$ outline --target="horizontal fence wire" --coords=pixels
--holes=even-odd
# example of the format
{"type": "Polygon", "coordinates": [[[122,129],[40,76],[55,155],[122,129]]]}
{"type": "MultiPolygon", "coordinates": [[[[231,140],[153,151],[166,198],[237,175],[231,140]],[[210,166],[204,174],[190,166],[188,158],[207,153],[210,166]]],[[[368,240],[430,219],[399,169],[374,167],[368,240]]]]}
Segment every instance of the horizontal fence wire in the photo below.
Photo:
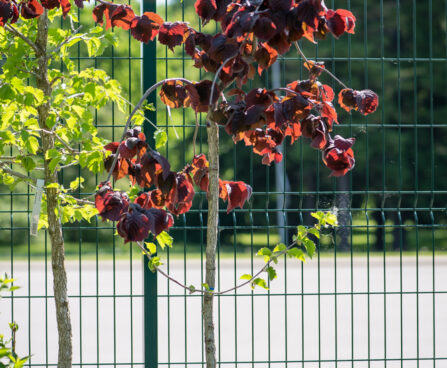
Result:
{"type": "MultiPolygon", "coordinates": [[[[247,288],[216,297],[216,329],[219,367],[274,367],[444,367],[447,359],[447,318],[443,307],[447,302],[447,179],[446,175],[447,101],[447,62],[447,1],[353,0],[341,1],[327,0],[328,8],[349,8],[357,18],[355,34],[319,41],[316,46],[302,40],[301,46],[308,58],[325,62],[326,67],[353,89],[371,88],[379,94],[379,110],[366,118],[357,113],[345,114],[338,106],[340,124],[334,126],[334,134],[355,137],[356,168],[343,178],[330,178],[319,153],[309,147],[309,142],[303,137],[292,146],[284,142],[282,164],[267,167],[243,144],[234,145],[231,138],[221,129],[221,179],[242,180],[253,186],[254,194],[246,205],[227,214],[223,202],[219,211],[218,290],[237,285],[242,274],[256,272],[264,262],[255,254],[262,247],[290,241],[297,225],[312,225],[311,211],[330,210],[338,216],[339,228],[321,239],[316,256],[302,265],[291,259],[280,259],[277,279],[270,283],[268,291],[247,288]]],[[[144,322],[151,312],[143,304],[151,290],[143,287],[144,266],[140,253],[114,236],[116,224],[96,221],[64,225],[74,344],[74,366],[143,366],[150,347],[142,336],[158,336],[157,358],[159,367],[205,366],[200,294],[189,294],[159,277],[156,296],[158,328],[144,322]]],[[[8,331],[7,322],[19,322],[17,348],[20,355],[32,355],[28,366],[57,366],[57,338],[52,297],[51,245],[44,229],[36,239],[29,236],[29,220],[34,194],[20,185],[12,194],[4,186],[0,192],[0,271],[11,274],[21,288],[0,301],[0,334],[8,331]]],[[[122,84],[129,100],[136,104],[143,90],[140,72],[152,64],[157,80],[179,76],[194,80],[213,77],[192,67],[192,60],[180,49],[173,52],[157,44],[155,53],[143,56],[139,45],[127,32],[116,30],[121,45],[92,60],[81,45],[73,59],[80,69],[91,66],[104,69],[122,84]]],[[[170,231],[175,240],[173,248],[160,252],[164,269],[185,284],[199,286],[203,282],[207,210],[206,193],[197,193],[190,213],[178,217],[170,231]]],[[[195,127],[194,116],[190,110],[166,110],[158,100],[154,122],[169,135],[168,145],[160,151],[178,171],[192,159],[192,138],[195,127]]],[[[269,88],[308,78],[301,58],[292,50],[280,58],[272,68],[250,82],[249,89],[261,86],[269,88]]],[[[196,18],[193,0],[158,0],[156,12],[167,21],[188,21],[195,29],[203,30],[196,18]]],[[[114,105],[108,113],[96,112],[99,134],[112,140],[120,136],[126,118],[114,105]]],[[[199,116],[198,151],[206,153],[206,120],[199,116]]],[[[86,177],[85,192],[78,190],[80,197],[89,196],[104,176],[86,177]]],[[[84,173],[80,168],[64,170],[61,179],[65,184],[84,173]]],[[[81,22],[92,26],[90,6],[79,12],[81,22]]],[[[333,82],[322,75],[321,80],[338,90],[333,82]]],[[[214,24],[208,24],[203,31],[214,32],[214,24]]],[[[141,4],[132,3],[137,14],[141,4]]]]}

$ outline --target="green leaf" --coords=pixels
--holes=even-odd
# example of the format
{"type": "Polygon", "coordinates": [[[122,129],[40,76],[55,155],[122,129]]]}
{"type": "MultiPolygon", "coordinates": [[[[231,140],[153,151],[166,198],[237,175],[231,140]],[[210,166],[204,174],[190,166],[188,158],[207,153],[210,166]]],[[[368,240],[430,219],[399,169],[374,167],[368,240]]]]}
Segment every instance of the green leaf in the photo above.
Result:
{"type": "Polygon", "coordinates": [[[163,250],[166,246],[171,247],[172,247],[173,243],[173,239],[167,232],[163,231],[156,237],[156,239],[163,250]]]}
{"type": "Polygon", "coordinates": [[[268,274],[269,278],[270,281],[275,279],[277,276],[276,270],[273,267],[269,266],[266,270],[268,274]]]}
{"type": "Polygon", "coordinates": [[[79,187],[83,188],[82,183],[84,183],[85,179],[82,177],[78,177],[69,184],[71,190],[73,191],[79,188],[79,187]]]}
{"type": "Polygon", "coordinates": [[[265,247],[263,248],[261,248],[257,253],[257,255],[270,256],[271,256],[272,253],[270,249],[265,247]]]}
{"type": "Polygon", "coordinates": [[[313,235],[317,238],[319,239],[320,237],[320,233],[318,229],[314,228],[310,228],[309,227],[308,232],[313,235]]]}
{"type": "Polygon", "coordinates": [[[39,143],[36,137],[32,136],[29,136],[27,140],[26,138],[25,145],[29,153],[30,152],[32,154],[36,154],[39,148],[39,143]]]}
{"type": "Polygon", "coordinates": [[[34,161],[31,157],[25,156],[27,157],[22,157],[21,160],[22,166],[28,171],[32,171],[36,166],[35,162],[34,161]]]}
{"type": "Polygon", "coordinates": [[[99,173],[103,171],[104,169],[104,165],[102,152],[96,151],[88,155],[87,162],[87,168],[94,173],[99,173]]]}
{"type": "Polygon", "coordinates": [[[98,56],[99,56],[99,51],[101,48],[101,40],[96,37],[92,37],[92,38],[86,41],[85,40],[87,48],[89,57],[98,56]]]}
{"type": "Polygon", "coordinates": [[[151,271],[154,272],[156,271],[156,267],[158,267],[162,265],[162,263],[160,259],[161,258],[157,256],[152,258],[151,258],[148,263],[148,266],[151,271]]]}
{"type": "Polygon", "coordinates": [[[288,250],[287,254],[291,257],[293,257],[298,259],[304,262],[306,261],[304,252],[300,249],[296,248],[292,248],[288,250]]]}
{"type": "Polygon", "coordinates": [[[49,162],[48,166],[51,172],[54,172],[57,166],[60,162],[62,158],[63,157],[55,157],[49,162]]]}
{"type": "Polygon", "coordinates": [[[147,248],[151,254],[155,254],[157,251],[156,246],[157,245],[152,242],[145,242],[145,244],[147,248]]]}
{"type": "Polygon", "coordinates": [[[165,146],[167,141],[167,135],[165,131],[161,130],[157,130],[154,134],[155,144],[157,150],[165,146]]]}
{"type": "Polygon", "coordinates": [[[252,278],[252,275],[248,274],[243,274],[240,278],[240,279],[249,280],[252,278]]]}
{"type": "Polygon", "coordinates": [[[315,253],[316,247],[315,243],[310,239],[309,238],[305,238],[303,241],[303,243],[306,248],[308,254],[311,259],[315,253]]]}
{"type": "Polygon", "coordinates": [[[279,252],[283,251],[287,249],[287,246],[285,244],[281,243],[280,243],[276,245],[273,251],[274,252],[279,252]]]}
{"type": "Polygon", "coordinates": [[[267,285],[267,283],[264,279],[260,278],[257,278],[252,281],[252,287],[253,289],[255,285],[263,288],[267,290],[269,289],[267,285]]]}

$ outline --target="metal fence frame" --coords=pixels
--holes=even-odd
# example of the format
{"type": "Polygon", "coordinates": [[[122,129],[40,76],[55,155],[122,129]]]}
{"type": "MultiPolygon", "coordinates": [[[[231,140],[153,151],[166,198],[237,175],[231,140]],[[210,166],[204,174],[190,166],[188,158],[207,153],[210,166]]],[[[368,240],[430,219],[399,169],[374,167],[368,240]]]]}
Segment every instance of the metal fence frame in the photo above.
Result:
{"type": "MultiPolygon", "coordinates": [[[[365,181],[367,185],[363,191],[353,190],[353,180],[351,175],[348,183],[348,187],[340,189],[335,179],[332,183],[332,189],[321,188],[320,183],[321,171],[317,165],[315,188],[309,191],[306,187],[302,169],[299,178],[299,183],[294,183],[292,188],[287,188],[286,168],[282,167],[277,175],[283,178],[279,186],[269,181],[275,168],[265,168],[266,177],[265,190],[260,190],[254,185],[254,198],[264,202],[264,207],[257,208],[249,206],[230,215],[231,221],[224,223],[220,228],[222,232],[232,233],[233,245],[232,251],[235,262],[238,254],[236,238],[239,232],[245,232],[251,235],[251,264],[253,268],[253,255],[258,245],[253,242],[254,234],[261,230],[266,233],[267,241],[270,245],[270,237],[275,233],[286,234],[287,230],[294,229],[296,224],[287,222],[287,214],[298,213],[299,223],[305,223],[309,212],[318,208],[326,208],[324,204],[325,198],[332,196],[334,203],[340,193],[347,193],[351,201],[354,196],[374,197],[382,198],[381,205],[368,206],[368,199],[363,206],[345,208],[345,214],[349,218],[346,226],[349,230],[350,243],[352,244],[354,230],[359,228],[366,229],[367,247],[365,255],[368,261],[368,278],[369,276],[369,264],[373,232],[378,228],[384,228],[384,237],[387,237],[387,229],[395,230],[395,235],[400,237],[400,248],[396,253],[400,258],[401,279],[402,277],[403,238],[406,231],[412,231],[416,245],[414,256],[417,270],[419,265],[419,252],[425,244],[420,244],[420,233],[424,231],[431,232],[431,244],[427,246],[431,253],[432,265],[432,280],[433,290],[429,292],[422,292],[418,289],[408,292],[402,290],[402,278],[400,292],[391,292],[386,290],[386,282],[383,291],[377,292],[369,290],[369,284],[366,292],[355,292],[352,287],[350,292],[337,292],[337,272],[335,272],[334,292],[327,293],[317,292],[307,292],[301,283],[301,292],[299,296],[304,304],[304,298],[308,296],[314,296],[318,298],[318,316],[320,317],[321,309],[320,298],[324,296],[333,296],[335,300],[335,307],[337,311],[337,297],[343,295],[350,295],[352,307],[356,296],[367,296],[369,309],[371,297],[378,294],[384,296],[384,312],[386,316],[386,298],[390,295],[399,295],[401,306],[403,296],[407,294],[415,295],[418,303],[418,310],[417,314],[419,317],[419,295],[431,294],[433,298],[433,345],[433,355],[429,357],[420,357],[419,352],[419,336],[417,345],[418,349],[413,357],[405,357],[402,351],[404,344],[401,340],[401,347],[400,358],[388,358],[387,353],[387,344],[386,340],[387,320],[383,320],[385,333],[384,354],[383,358],[377,359],[370,356],[368,350],[368,357],[359,359],[354,356],[354,321],[351,325],[352,332],[351,337],[352,359],[337,359],[337,327],[336,325],[335,352],[335,358],[330,360],[320,359],[306,359],[304,353],[301,360],[286,360],[279,362],[269,359],[262,361],[256,360],[254,356],[252,362],[230,361],[221,363],[222,367],[237,365],[245,366],[250,363],[254,367],[264,367],[282,363],[286,365],[307,367],[315,364],[319,366],[330,363],[336,365],[348,363],[353,367],[365,363],[369,366],[378,363],[388,364],[399,363],[403,368],[408,361],[416,362],[418,366],[426,361],[433,362],[433,367],[443,367],[447,360],[447,356],[437,354],[435,341],[437,324],[435,318],[437,305],[436,297],[447,293],[446,287],[439,289],[439,285],[435,285],[435,276],[437,251],[435,246],[436,234],[447,231],[446,210],[444,201],[447,195],[447,187],[442,188],[436,187],[436,177],[443,174],[442,167],[437,167],[438,155],[435,151],[435,137],[439,130],[446,131],[447,125],[444,121],[437,121],[435,117],[435,109],[434,86],[435,82],[434,67],[439,64],[447,66],[447,36],[445,36],[446,57],[434,57],[433,32],[432,20],[433,6],[440,4],[429,0],[427,3],[429,18],[428,34],[429,54],[418,58],[416,31],[418,17],[416,0],[412,1],[412,25],[414,34],[413,41],[413,55],[409,57],[401,57],[400,34],[401,30],[400,17],[400,10],[403,4],[398,0],[392,2],[396,6],[396,55],[392,57],[386,57],[384,45],[385,33],[383,17],[384,5],[391,3],[383,0],[379,1],[380,14],[379,25],[380,51],[378,57],[371,57],[368,48],[368,20],[368,1],[364,0],[364,7],[363,18],[357,21],[363,24],[364,57],[351,57],[351,38],[348,39],[348,54],[341,57],[336,55],[334,41],[325,40],[332,43],[332,57],[322,58],[330,68],[334,69],[338,62],[346,62],[349,69],[349,81],[351,77],[351,69],[352,63],[359,62],[364,63],[364,80],[366,89],[371,77],[368,71],[368,66],[378,62],[381,91],[377,91],[382,95],[386,87],[385,68],[385,63],[397,63],[397,79],[398,106],[394,106],[398,111],[398,122],[385,122],[385,108],[389,108],[389,101],[382,100],[380,109],[376,114],[382,114],[381,122],[369,124],[367,119],[361,123],[354,123],[351,119],[343,129],[352,132],[356,129],[364,129],[365,133],[363,137],[367,142],[369,138],[368,134],[376,129],[382,134],[382,143],[385,148],[385,136],[388,129],[397,129],[399,139],[398,144],[398,175],[402,174],[402,166],[408,164],[402,154],[403,151],[400,138],[409,130],[414,136],[415,148],[419,147],[418,136],[420,130],[429,130],[430,163],[419,163],[417,149],[414,156],[415,162],[414,190],[405,190],[401,179],[396,188],[387,188],[386,174],[382,178],[381,189],[369,189],[370,177],[369,167],[366,163],[365,181]],[[411,122],[403,122],[401,118],[401,105],[400,90],[402,77],[401,70],[402,63],[412,63],[414,71],[412,84],[416,90],[419,81],[416,72],[417,66],[423,64],[428,66],[428,96],[430,116],[429,122],[422,123],[418,121],[417,116],[418,96],[415,92],[415,120],[411,122]],[[430,175],[430,187],[421,189],[418,186],[418,167],[427,164],[430,175]],[[366,224],[357,225],[353,219],[360,213],[365,217],[366,224]],[[407,195],[413,196],[415,203],[411,206],[406,205],[402,198],[407,195]],[[387,196],[395,196],[397,199],[394,206],[387,206],[385,203],[387,196]],[[397,223],[390,224],[385,221],[390,213],[396,214],[397,223]],[[431,223],[418,222],[419,216],[427,213],[430,218],[431,223]],[[379,214],[383,221],[378,225],[372,217],[373,214],[379,214]],[[305,201],[305,195],[312,195],[315,200],[311,205],[305,201]],[[288,207],[285,203],[287,195],[294,201],[295,205],[288,207]],[[404,218],[404,213],[411,213],[413,223],[408,223],[404,218]],[[250,218],[249,224],[243,221],[239,222],[239,217],[245,214],[250,218]],[[270,204],[282,197],[282,204],[276,206],[270,204]],[[263,220],[256,221],[261,215],[263,220]],[[421,200],[422,196],[428,200],[421,200]]],[[[111,229],[111,227],[100,223],[96,220],[96,227],[92,228],[80,224],[75,227],[69,227],[68,231],[79,231],[79,249],[77,257],[79,262],[79,295],[70,293],[70,301],[79,300],[80,305],[79,312],[80,325],[79,325],[81,345],[79,356],[80,361],[74,365],[100,366],[104,365],[115,366],[143,366],[150,368],[158,366],[177,366],[181,364],[195,366],[203,366],[203,362],[188,362],[185,357],[185,362],[160,362],[158,355],[160,343],[158,333],[159,316],[161,312],[158,308],[158,303],[161,298],[169,300],[180,295],[160,295],[156,288],[159,283],[157,275],[150,272],[146,264],[144,266],[144,287],[141,294],[133,292],[131,287],[130,295],[120,294],[115,291],[115,263],[116,259],[115,248],[120,246],[113,241],[113,291],[112,295],[104,295],[99,289],[98,278],[96,282],[96,293],[89,295],[82,295],[83,282],[82,277],[82,262],[84,254],[82,236],[83,231],[96,231],[96,244],[95,257],[97,274],[100,255],[98,245],[100,241],[98,230],[111,229]],[[132,349],[130,362],[117,362],[116,351],[117,347],[116,336],[116,302],[117,298],[129,298],[131,306],[130,315],[130,320],[134,321],[144,317],[144,361],[135,360],[132,349]],[[97,362],[82,362],[82,318],[83,310],[81,300],[94,298],[96,302],[97,334],[97,362]],[[101,340],[99,336],[100,325],[99,327],[100,309],[99,304],[101,299],[112,299],[113,311],[114,351],[112,360],[105,362],[100,361],[99,345],[101,340]],[[135,299],[144,300],[144,316],[134,316],[132,304],[135,299]]],[[[161,62],[166,64],[165,72],[168,73],[168,63],[172,61],[182,62],[182,73],[187,74],[186,66],[191,61],[183,54],[182,58],[172,57],[166,53],[163,55],[157,54],[157,49],[155,43],[150,43],[142,46],[142,57],[136,57],[131,55],[130,45],[133,41],[129,35],[129,52],[127,57],[115,57],[113,53],[111,57],[96,58],[95,65],[101,60],[110,60],[112,64],[112,77],[118,76],[120,70],[116,70],[115,63],[119,60],[128,61],[129,89],[131,90],[132,61],[141,61],[141,86],[143,90],[154,84],[157,79],[157,68],[161,62]]],[[[28,304],[28,325],[32,326],[32,303],[36,300],[45,302],[46,320],[45,338],[46,342],[46,358],[45,363],[33,363],[32,359],[30,366],[55,366],[54,362],[49,362],[49,351],[52,347],[48,345],[49,334],[48,323],[48,305],[51,301],[51,293],[45,283],[45,295],[35,295],[31,292],[32,286],[32,265],[34,252],[29,234],[26,238],[27,246],[28,295],[21,295],[16,293],[11,297],[6,297],[11,306],[10,312],[11,320],[17,318],[14,312],[14,301],[26,300],[28,304]]],[[[28,225],[29,227],[30,205],[34,193],[29,192],[23,193],[1,193],[1,197],[9,198],[10,210],[0,210],[0,215],[10,216],[9,225],[0,227],[0,233],[8,234],[11,245],[9,258],[10,266],[9,273],[14,276],[15,255],[14,246],[17,232],[29,230],[27,226],[15,226],[14,217],[23,214],[28,215],[28,225]],[[25,210],[17,207],[15,199],[24,195],[27,199],[27,206],[25,210]]],[[[197,218],[200,225],[189,225],[186,217],[182,217],[176,220],[175,229],[183,234],[184,261],[187,261],[187,246],[186,235],[188,231],[196,231],[202,234],[200,245],[203,250],[203,232],[206,228],[204,219],[206,214],[203,193],[199,204],[191,212],[197,218]]],[[[165,125],[159,122],[160,115],[156,112],[148,112],[148,117],[153,121],[157,121],[162,129],[170,129],[176,124],[172,124],[166,119],[165,125]]],[[[281,59],[279,63],[283,79],[287,64],[290,60],[301,64],[301,59],[294,56],[288,56],[281,59]]],[[[181,145],[186,151],[188,139],[185,129],[192,130],[193,126],[182,122],[177,127],[183,131],[183,141],[181,145]]],[[[142,11],[155,11],[157,7],[156,0],[142,0],[142,11]]],[[[253,169],[256,160],[254,156],[250,155],[248,180],[253,184],[253,169]]],[[[240,165],[237,159],[237,149],[232,150],[233,168],[233,173],[237,174],[237,169],[240,165]]],[[[355,256],[353,246],[346,252],[350,258],[351,266],[351,283],[353,283],[352,263],[355,256]]],[[[237,297],[245,296],[250,297],[253,303],[254,295],[250,290],[237,295],[231,295],[237,304],[237,297]]],[[[386,281],[386,261],[389,251],[385,246],[382,253],[384,268],[384,278],[386,281]]],[[[32,339],[31,327],[28,327],[28,352],[32,355],[32,339]]],[[[112,114],[112,124],[102,124],[104,128],[113,127],[119,129],[123,126],[115,122],[114,114],[112,114]]],[[[183,19],[188,20],[189,14],[185,17],[185,4],[190,4],[192,0],[185,0],[181,3],[183,19]]],[[[45,244],[43,256],[46,261],[50,251],[45,233],[45,244]]],[[[380,158],[385,172],[388,164],[385,150],[380,158]]],[[[292,154],[284,147],[284,161],[293,160],[292,154]]],[[[187,316],[186,305],[187,298],[197,298],[197,295],[190,295],[181,295],[185,301],[184,315],[187,316]]],[[[332,251],[336,265],[339,251],[336,244],[332,251]]],[[[306,167],[303,163],[303,145],[299,144],[301,167],[306,167]]],[[[270,72],[265,72],[264,77],[267,84],[272,83],[270,72]]],[[[148,137],[152,136],[153,129],[145,125],[145,131],[148,137]]],[[[287,297],[287,293],[281,294],[272,292],[265,297],[269,298],[274,295],[287,297]]],[[[49,279],[51,275],[45,262],[45,278],[49,279]]],[[[130,327],[131,331],[131,346],[136,338],[132,329],[133,323],[130,327]]],[[[78,61],[80,69],[82,60],[87,58],[79,54],[78,61]]],[[[129,256],[131,262],[135,255],[130,247],[129,256]]],[[[443,5],[446,13],[445,19],[447,19],[447,2],[443,1],[443,5]]],[[[320,256],[318,256],[318,278],[320,274],[320,256]]],[[[169,10],[166,6],[164,16],[167,20],[169,10]]],[[[150,102],[156,103],[155,95],[152,95],[150,102]]],[[[419,271],[416,272],[417,285],[419,285],[419,271]]],[[[304,328],[303,329],[302,348],[304,352],[304,328]]],[[[217,301],[220,318],[220,297],[217,301]]],[[[201,132],[204,133],[205,124],[201,124],[201,132]]],[[[319,351],[321,356],[321,343],[319,334],[319,351]]],[[[315,54],[310,56],[318,57],[318,47],[315,54]]],[[[365,154],[368,160],[368,143],[365,154]]],[[[353,1],[348,0],[348,9],[353,1]]],[[[139,96],[130,96],[131,101],[139,96]]],[[[315,154],[315,163],[320,159],[315,154]]],[[[304,320],[304,307],[301,311],[304,320]]],[[[337,6],[342,7],[346,4],[337,4],[337,6]]],[[[287,329],[287,320],[283,328],[287,329]]],[[[304,74],[301,68],[300,77],[304,74]]],[[[368,338],[370,333],[368,323],[368,338]]],[[[199,136],[204,140],[205,135],[199,136]]],[[[447,328],[447,326],[440,326],[440,328],[447,328]]],[[[353,37],[362,37],[359,34],[353,37]]],[[[402,319],[402,306],[400,311],[402,319]]],[[[169,266],[169,253],[168,256],[168,268],[169,266]]],[[[185,341],[185,352],[186,348],[187,341],[185,341]]],[[[234,337],[237,341],[237,333],[234,337]]],[[[132,268],[132,261],[129,266],[132,268]]],[[[270,315],[268,319],[270,325],[270,315]]],[[[203,263],[203,254],[201,259],[203,263]]],[[[417,323],[419,327],[419,319],[417,323]]]]}

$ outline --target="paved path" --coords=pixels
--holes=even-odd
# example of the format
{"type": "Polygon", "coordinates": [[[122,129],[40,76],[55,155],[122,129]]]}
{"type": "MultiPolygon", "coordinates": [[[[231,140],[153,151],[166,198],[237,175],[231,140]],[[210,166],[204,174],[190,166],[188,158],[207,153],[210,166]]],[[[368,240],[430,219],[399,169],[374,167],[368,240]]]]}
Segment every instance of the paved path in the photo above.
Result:
{"type": "MultiPolygon", "coordinates": [[[[286,367],[320,367],[316,362],[302,365],[304,345],[304,361],[322,359],[321,367],[351,367],[351,358],[368,360],[368,352],[372,362],[355,362],[354,367],[401,367],[400,356],[407,358],[402,366],[406,368],[430,368],[435,366],[432,360],[420,360],[419,367],[413,357],[428,358],[435,356],[447,359],[447,257],[437,257],[433,271],[432,258],[420,256],[417,274],[415,257],[404,257],[401,269],[398,256],[388,257],[384,268],[383,258],[371,257],[369,265],[369,291],[367,257],[354,257],[352,269],[350,258],[338,257],[336,265],[333,258],[321,258],[319,268],[317,259],[302,265],[288,260],[286,272],[282,262],[278,269],[278,278],[271,286],[271,294],[259,289],[252,296],[249,288],[240,289],[237,299],[233,296],[222,296],[216,305],[217,331],[220,338],[220,359],[225,362],[239,361],[250,362],[254,359],[256,364],[238,364],[237,367],[268,367],[267,361],[278,362],[286,358],[290,362],[286,367]],[[387,358],[394,359],[384,364],[385,348],[387,358]],[[433,294],[433,274],[435,289],[441,293],[433,294]],[[339,364],[325,361],[339,359],[339,364]],[[421,292],[417,298],[417,288],[421,292]]],[[[81,269],[78,262],[70,261],[68,265],[71,309],[74,328],[74,361],[96,365],[97,361],[112,366],[115,361],[121,367],[130,366],[130,362],[141,363],[143,358],[142,330],[142,269],[141,262],[117,261],[114,268],[112,261],[99,262],[97,278],[95,261],[83,261],[81,269]]],[[[20,327],[18,344],[21,354],[33,353],[32,363],[41,364],[56,362],[57,351],[53,299],[44,297],[51,294],[51,276],[45,284],[45,264],[40,261],[16,261],[14,265],[14,276],[22,287],[16,294],[12,309],[11,299],[5,298],[0,301],[0,331],[6,331],[12,312],[20,327]],[[33,298],[27,299],[29,291],[33,298]]],[[[198,362],[202,358],[200,298],[195,295],[184,297],[183,290],[170,283],[169,293],[176,295],[167,299],[167,281],[159,280],[159,361],[184,362],[198,362]]],[[[237,259],[235,272],[233,259],[221,260],[220,271],[221,288],[230,287],[239,276],[250,271],[250,260],[237,259]]],[[[200,285],[201,276],[200,260],[189,260],[186,269],[186,284],[200,285]]],[[[171,274],[182,280],[185,276],[182,261],[174,260],[169,264],[171,274]]],[[[0,261],[0,271],[10,271],[9,263],[0,261]]],[[[447,360],[438,360],[435,367],[447,368],[447,360]]],[[[284,367],[285,363],[272,363],[270,367],[284,367]]],[[[221,367],[236,367],[233,362],[221,367]]],[[[186,367],[183,363],[171,367],[186,367]]]]}

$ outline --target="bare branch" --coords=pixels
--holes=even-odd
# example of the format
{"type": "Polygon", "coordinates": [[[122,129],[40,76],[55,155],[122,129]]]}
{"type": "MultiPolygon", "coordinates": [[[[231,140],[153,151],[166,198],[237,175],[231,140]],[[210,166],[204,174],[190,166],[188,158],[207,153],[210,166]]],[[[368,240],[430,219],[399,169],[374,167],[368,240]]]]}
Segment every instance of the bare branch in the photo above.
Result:
{"type": "Polygon", "coordinates": [[[55,48],[54,50],[50,51],[50,53],[57,52],[66,44],[71,41],[75,39],[85,37],[82,35],[76,35],[80,30],[82,27],[82,25],[73,31],[73,34],[68,37],[55,48]]]}
{"type": "Polygon", "coordinates": [[[229,61],[235,58],[235,56],[231,56],[225,60],[216,72],[212,83],[210,96],[209,105],[210,108],[215,108],[211,105],[213,105],[212,101],[217,80],[219,74],[227,63],[229,61]]]}
{"type": "Polygon", "coordinates": [[[16,177],[21,179],[29,181],[35,184],[36,183],[36,179],[33,178],[19,172],[15,171],[11,169],[7,166],[8,164],[4,162],[0,162],[0,169],[8,174],[16,177]]]}
{"type": "Polygon", "coordinates": [[[40,129],[40,131],[44,133],[49,135],[53,135],[70,153],[75,154],[76,154],[76,152],[73,148],[69,146],[67,142],[66,142],[57,134],[53,131],[49,131],[44,129],[40,129]]]}
{"type": "Polygon", "coordinates": [[[20,38],[28,44],[36,53],[40,53],[40,50],[36,44],[30,39],[15,28],[10,24],[6,23],[4,27],[6,29],[16,36],[20,38]]]}

